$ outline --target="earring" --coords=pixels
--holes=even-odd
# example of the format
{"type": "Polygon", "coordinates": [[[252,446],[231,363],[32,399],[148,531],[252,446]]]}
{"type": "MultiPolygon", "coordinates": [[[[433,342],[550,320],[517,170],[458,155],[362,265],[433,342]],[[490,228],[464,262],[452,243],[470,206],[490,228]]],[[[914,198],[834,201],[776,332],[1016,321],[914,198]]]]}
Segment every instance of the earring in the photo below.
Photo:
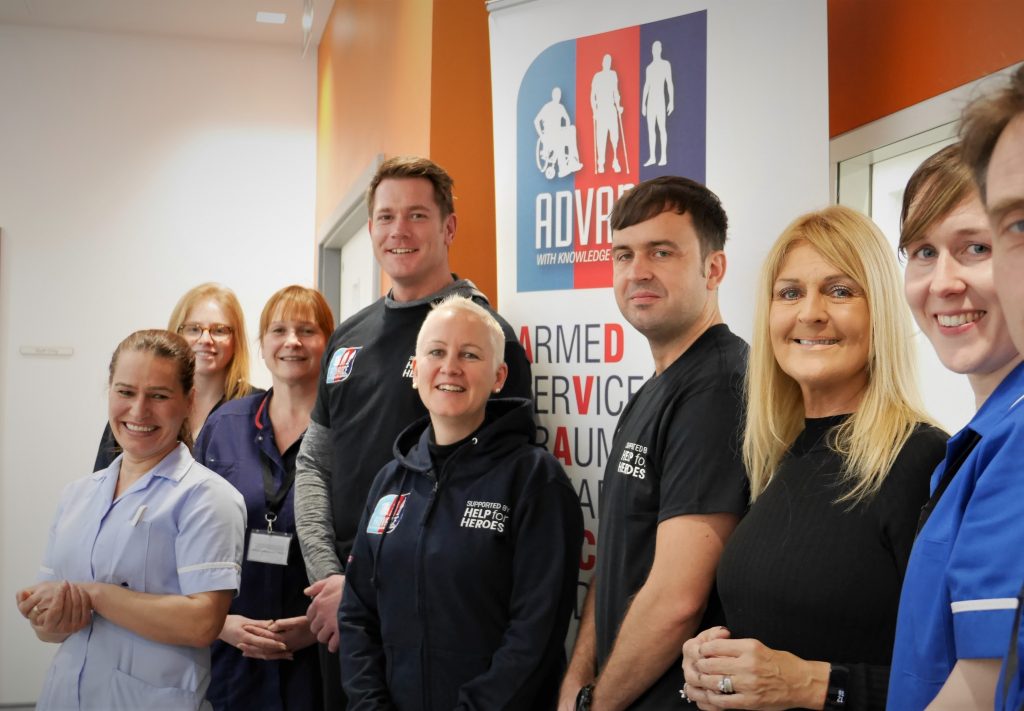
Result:
{"type": "Polygon", "coordinates": [[[411,385],[412,389],[418,389],[418,386],[416,381],[414,380],[412,380],[411,385]]]}
{"type": "Polygon", "coordinates": [[[501,390],[501,386],[494,388],[493,392],[496,394],[500,392],[501,390]]]}

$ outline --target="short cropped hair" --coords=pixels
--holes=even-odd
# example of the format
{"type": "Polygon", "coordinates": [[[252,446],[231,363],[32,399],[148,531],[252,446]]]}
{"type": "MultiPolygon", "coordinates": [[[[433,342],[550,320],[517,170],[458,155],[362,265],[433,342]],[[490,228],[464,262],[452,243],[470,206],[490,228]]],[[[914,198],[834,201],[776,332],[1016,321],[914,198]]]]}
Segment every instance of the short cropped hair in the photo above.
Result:
{"type": "Polygon", "coordinates": [[[501,326],[491,313],[471,299],[458,294],[453,294],[439,301],[425,318],[417,337],[416,352],[419,353],[423,336],[429,322],[440,315],[446,313],[460,313],[481,322],[487,329],[489,339],[494,355],[494,364],[496,368],[504,361],[505,351],[505,335],[501,326]]]}
{"type": "Polygon", "coordinates": [[[1024,65],[1021,65],[1011,76],[1008,82],[1002,89],[978,98],[966,107],[961,120],[960,137],[964,161],[972,171],[984,202],[986,190],[986,175],[991,156],[998,139],[1009,122],[1016,116],[1024,112],[1024,65]]]}
{"type": "Polygon", "coordinates": [[[268,331],[271,321],[280,309],[281,320],[298,320],[316,323],[325,338],[330,338],[334,328],[334,319],[330,307],[318,290],[298,285],[290,285],[275,292],[266,303],[260,316],[259,329],[260,342],[268,331]]]}
{"type": "Polygon", "coordinates": [[[403,179],[422,178],[430,181],[433,187],[436,204],[440,210],[442,219],[455,212],[453,193],[454,182],[445,169],[427,158],[412,156],[398,156],[386,160],[380,165],[370,182],[366,196],[368,210],[372,218],[376,190],[384,179],[403,179]]]}
{"type": "Polygon", "coordinates": [[[662,176],[642,182],[622,195],[613,208],[610,218],[612,230],[621,230],[651,219],[664,212],[672,211],[679,215],[690,214],[700,243],[702,260],[711,252],[723,250],[729,221],[718,197],[704,185],[687,178],[676,176],[662,176]]]}
{"type": "Polygon", "coordinates": [[[898,248],[901,255],[905,255],[909,246],[923,238],[926,232],[943,219],[967,199],[978,194],[970,168],[962,159],[960,144],[953,144],[939,151],[924,161],[915,171],[908,182],[904,193],[901,215],[901,231],[898,248]]]}

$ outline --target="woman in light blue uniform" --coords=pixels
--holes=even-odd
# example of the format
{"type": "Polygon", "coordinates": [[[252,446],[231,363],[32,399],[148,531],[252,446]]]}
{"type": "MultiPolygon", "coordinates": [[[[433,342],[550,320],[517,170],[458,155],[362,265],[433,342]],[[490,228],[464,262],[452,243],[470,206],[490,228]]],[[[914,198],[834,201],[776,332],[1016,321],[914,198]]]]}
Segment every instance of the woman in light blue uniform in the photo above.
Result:
{"type": "Polygon", "coordinates": [[[193,396],[194,357],[185,339],[164,330],[134,332],[117,347],[110,365],[109,415],[111,430],[123,451],[109,467],[68,485],[61,496],[37,584],[17,593],[19,608],[42,641],[61,643],[46,678],[37,709],[200,709],[210,678],[210,644],[218,635],[239,582],[245,514],[242,498],[227,482],[192,459],[187,417],[193,396]]]}
{"type": "Polygon", "coordinates": [[[889,711],[992,709],[1000,658],[1005,650],[1024,571],[1024,475],[1024,370],[994,286],[991,255],[993,235],[983,204],[957,146],[948,147],[925,161],[911,179],[905,192],[900,248],[907,256],[905,292],[914,317],[946,368],[968,376],[978,410],[967,426],[949,440],[946,457],[931,478],[932,497],[924,508],[902,590],[888,699],[889,711]]]}

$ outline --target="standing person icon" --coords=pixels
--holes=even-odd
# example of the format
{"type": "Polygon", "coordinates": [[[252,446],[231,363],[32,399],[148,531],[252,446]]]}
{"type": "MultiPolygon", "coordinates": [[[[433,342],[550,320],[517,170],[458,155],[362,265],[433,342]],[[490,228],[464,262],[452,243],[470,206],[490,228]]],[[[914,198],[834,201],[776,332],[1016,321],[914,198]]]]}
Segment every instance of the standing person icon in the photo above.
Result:
{"type": "Polygon", "coordinates": [[[595,130],[596,172],[603,173],[605,169],[607,144],[610,140],[612,147],[612,169],[616,172],[622,171],[617,155],[620,134],[622,106],[619,93],[617,73],[611,69],[612,57],[606,53],[602,60],[602,70],[594,75],[591,86],[590,101],[593,113],[595,130]]]}
{"type": "Polygon", "coordinates": [[[666,118],[674,111],[674,88],[670,61],[661,58],[662,48],[661,42],[656,40],[652,44],[652,62],[646,67],[645,80],[641,101],[641,111],[647,121],[649,148],[649,157],[643,166],[650,166],[655,163],[657,138],[660,132],[661,155],[657,165],[663,166],[667,164],[667,141],[666,118]]]}
{"type": "Polygon", "coordinates": [[[560,87],[553,87],[551,94],[551,101],[545,103],[534,119],[534,125],[539,137],[537,153],[538,167],[549,179],[554,177],[556,166],[558,177],[563,177],[579,170],[583,167],[579,159],[576,132],[576,128],[572,123],[566,108],[561,102],[562,93],[560,87]]]}

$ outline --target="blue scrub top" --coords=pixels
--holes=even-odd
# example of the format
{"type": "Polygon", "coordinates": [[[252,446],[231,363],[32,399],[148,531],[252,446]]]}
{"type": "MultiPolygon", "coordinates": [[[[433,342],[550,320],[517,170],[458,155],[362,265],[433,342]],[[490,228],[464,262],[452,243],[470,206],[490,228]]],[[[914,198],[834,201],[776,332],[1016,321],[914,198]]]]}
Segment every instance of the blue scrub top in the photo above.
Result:
{"type": "Polygon", "coordinates": [[[914,711],[924,708],[937,695],[958,659],[999,659],[1005,654],[1024,570],[1024,364],[1020,364],[1000,384],[966,427],[948,441],[946,457],[932,477],[933,491],[947,468],[976,435],[981,438],[962,464],[918,536],[912,550],[901,595],[887,707],[891,711],[914,711]]]}
{"type": "MultiPolygon", "coordinates": [[[[244,506],[241,496],[221,478],[195,461],[185,445],[181,444],[119,497],[112,500],[123,458],[119,455],[109,467],[66,486],[50,531],[47,549],[38,579],[105,582],[145,593],[183,595],[239,588],[244,528],[244,506]]],[[[152,641],[94,614],[91,624],[62,642],[47,674],[37,709],[196,709],[201,707],[210,677],[210,649],[165,644],[152,641]]]]}

